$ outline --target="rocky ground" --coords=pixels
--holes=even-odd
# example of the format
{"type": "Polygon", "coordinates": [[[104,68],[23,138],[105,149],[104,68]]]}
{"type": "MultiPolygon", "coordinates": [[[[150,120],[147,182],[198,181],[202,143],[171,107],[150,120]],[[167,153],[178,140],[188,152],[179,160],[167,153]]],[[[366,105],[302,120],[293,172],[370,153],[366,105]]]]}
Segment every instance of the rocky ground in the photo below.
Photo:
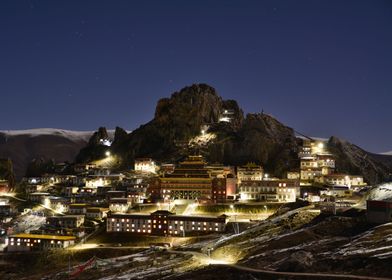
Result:
{"type": "MultiPolygon", "coordinates": [[[[80,274],[77,279],[173,279],[177,280],[194,279],[200,280],[205,279],[354,279],[346,275],[369,276],[371,280],[375,277],[392,278],[392,271],[388,269],[392,261],[392,223],[376,226],[367,223],[363,211],[354,209],[337,216],[322,215],[310,205],[299,209],[290,210],[248,227],[241,227],[241,234],[228,233],[222,236],[215,236],[166,250],[143,249],[135,253],[126,248],[106,251],[101,249],[94,253],[87,251],[73,259],[73,265],[83,263],[95,254],[99,259],[94,267],[80,274]]],[[[27,276],[23,273],[24,279],[64,279],[67,268],[67,256],[60,257],[53,254],[47,257],[47,263],[56,263],[56,257],[62,265],[53,265],[57,268],[50,273],[34,272],[27,276]]],[[[18,274],[11,279],[23,279],[22,274],[18,274]]]]}

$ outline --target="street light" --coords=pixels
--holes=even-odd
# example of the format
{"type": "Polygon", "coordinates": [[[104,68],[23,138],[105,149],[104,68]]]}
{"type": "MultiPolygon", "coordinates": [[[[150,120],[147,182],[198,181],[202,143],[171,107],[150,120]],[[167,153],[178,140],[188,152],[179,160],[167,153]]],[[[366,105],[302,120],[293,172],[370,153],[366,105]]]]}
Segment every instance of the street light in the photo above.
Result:
{"type": "Polygon", "coordinates": [[[105,154],[108,158],[111,154],[110,151],[106,151],[105,154]]]}
{"type": "Polygon", "coordinates": [[[318,145],[319,148],[322,149],[324,148],[324,145],[321,141],[318,145]]]}

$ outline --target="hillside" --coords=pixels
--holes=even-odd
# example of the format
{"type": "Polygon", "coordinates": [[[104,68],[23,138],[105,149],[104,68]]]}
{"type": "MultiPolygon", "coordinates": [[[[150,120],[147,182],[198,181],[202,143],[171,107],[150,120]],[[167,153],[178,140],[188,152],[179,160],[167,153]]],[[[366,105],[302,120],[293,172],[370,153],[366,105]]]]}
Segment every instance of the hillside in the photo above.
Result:
{"type": "MultiPolygon", "coordinates": [[[[268,172],[277,176],[285,176],[285,172],[299,167],[299,162],[297,156],[298,148],[301,140],[297,138],[293,129],[286,126],[273,117],[263,112],[245,115],[235,100],[223,100],[212,86],[204,84],[195,84],[172,94],[170,98],[164,98],[158,101],[154,117],[151,121],[128,134],[120,128],[116,129],[112,152],[123,158],[124,168],[130,168],[137,157],[151,157],[159,161],[178,161],[189,153],[199,153],[205,156],[210,163],[219,162],[231,165],[239,165],[251,162],[262,164],[268,172]]],[[[371,154],[354,145],[336,137],[332,137],[327,144],[337,158],[338,171],[361,175],[371,184],[391,180],[392,166],[392,156],[371,154]]],[[[97,146],[93,141],[79,153],[77,160],[81,162],[98,159],[103,153],[102,148],[97,146]]]]}
{"type": "Polygon", "coordinates": [[[86,145],[93,132],[86,131],[72,131],[56,129],[47,129],[16,130],[14,131],[0,131],[0,158],[8,158],[12,160],[14,169],[15,176],[20,179],[25,174],[28,164],[34,159],[44,159],[48,160],[52,159],[56,162],[62,162],[67,161],[72,162],[82,147],[86,145]]]}
{"type": "MultiPolygon", "coordinates": [[[[158,101],[154,117],[151,121],[128,134],[121,133],[121,129],[117,128],[114,142],[111,148],[114,153],[123,157],[126,167],[131,167],[135,157],[151,157],[160,161],[175,161],[179,160],[189,153],[202,153],[209,162],[221,162],[226,164],[239,165],[244,164],[250,161],[263,164],[267,171],[273,171],[277,175],[284,175],[284,171],[298,164],[296,154],[298,146],[293,130],[266,114],[261,113],[244,115],[242,110],[234,100],[223,100],[217,93],[215,89],[205,84],[198,84],[183,88],[178,92],[173,93],[170,98],[164,98],[158,101]]],[[[77,157],[78,161],[86,161],[96,159],[101,153],[94,149],[96,145],[92,143],[82,150],[77,157]]]]}
{"type": "Polygon", "coordinates": [[[351,143],[336,137],[331,137],[328,142],[328,148],[336,157],[336,167],[338,172],[347,172],[351,174],[362,174],[368,183],[374,184],[392,180],[392,156],[384,155],[378,155],[370,153],[351,143]]]}

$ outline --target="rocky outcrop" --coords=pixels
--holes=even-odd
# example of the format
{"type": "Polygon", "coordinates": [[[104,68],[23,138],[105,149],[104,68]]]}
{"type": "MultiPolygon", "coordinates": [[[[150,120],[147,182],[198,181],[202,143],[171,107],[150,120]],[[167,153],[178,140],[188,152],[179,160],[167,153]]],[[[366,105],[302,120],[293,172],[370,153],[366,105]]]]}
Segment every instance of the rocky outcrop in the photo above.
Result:
{"type": "Polygon", "coordinates": [[[278,176],[284,176],[286,171],[299,165],[297,156],[298,146],[297,141],[294,135],[294,131],[267,114],[260,113],[258,114],[248,114],[243,122],[242,126],[236,131],[225,130],[223,129],[218,133],[219,137],[215,143],[211,144],[208,155],[211,161],[222,162],[229,164],[241,165],[250,162],[255,162],[261,164],[265,167],[266,171],[278,176]]]}
{"type": "Polygon", "coordinates": [[[80,151],[76,158],[76,162],[90,162],[101,158],[104,157],[109,148],[106,146],[102,144],[104,139],[105,140],[109,139],[109,136],[107,131],[105,127],[100,127],[90,138],[87,146],[80,150],[80,151]]]}
{"type": "Polygon", "coordinates": [[[336,137],[331,137],[328,142],[328,148],[336,156],[336,168],[337,172],[346,172],[350,174],[354,174],[363,175],[366,181],[371,184],[376,184],[378,183],[392,180],[392,169],[387,160],[383,161],[379,159],[376,155],[370,153],[362,149],[355,145],[336,137]]]}
{"type": "MultiPolygon", "coordinates": [[[[270,171],[277,175],[284,175],[285,171],[297,163],[297,143],[292,129],[282,124],[274,118],[265,114],[248,114],[245,119],[242,111],[235,100],[223,100],[217,93],[215,89],[205,84],[196,84],[173,93],[170,98],[164,98],[158,101],[153,120],[128,134],[118,129],[111,150],[115,153],[122,156],[127,167],[131,166],[135,157],[152,157],[157,160],[168,161],[175,161],[190,153],[202,153],[209,162],[222,162],[226,164],[240,165],[251,161],[262,164],[270,171]],[[200,135],[202,130],[216,135],[213,141],[205,147],[198,150],[189,150],[188,143],[193,137],[200,135]],[[226,117],[230,120],[220,121],[226,117]]],[[[94,141],[90,140],[90,144],[77,156],[79,161],[93,158],[102,154],[101,150],[94,147],[94,141]]]]}
{"type": "MultiPolygon", "coordinates": [[[[199,153],[205,156],[208,161],[212,163],[218,162],[230,165],[240,165],[252,162],[262,164],[267,172],[284,178],[286,171],[299,168],[298,151],[298,141],[292,128],[286,126],[270,115],[262,113],[247,114],[245,118],[242,111],[235,100],[223,100],[217,93],[215,89],[205,84],[195,84],[172,94],[170,98],[164,98],[158,101],[154,117],[151,121],[128,134],[121,128],[116,129],[114,142],[110,148],[113,153],[121,156],[124,169],[131,167],[135,157],[151,157],[159,161],[176,161],[190,153],[199,153]],[[208,133],[207,142],[203,141],[202,133],[208,133]],[[225,121],[221,121],[223,117],[229,117],[225,121]]],[[[329,149],[335,154],[337,162],[337,171],[353,174],[362,174],[369,183],[377,183],[390,179],[390,173],[392,169],[392,157],[384,156],[383,160],[345,141],[332,137],[329,142],[329,149]]],[[[104,137],[105,132],[102,128],[92,137],[88,146],[81,151],[78,157],[78,161],[86,161],[102,157],[107,148],[97,145],[97,139],[104,137]]]]}

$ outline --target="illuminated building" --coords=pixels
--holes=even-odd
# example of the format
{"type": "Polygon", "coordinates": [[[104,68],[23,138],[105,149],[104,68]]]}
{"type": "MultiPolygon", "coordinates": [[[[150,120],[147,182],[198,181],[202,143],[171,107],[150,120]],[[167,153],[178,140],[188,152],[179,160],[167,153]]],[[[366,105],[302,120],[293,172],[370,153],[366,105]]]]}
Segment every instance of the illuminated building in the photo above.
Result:
{"type": "Polygon", "coordinates": [[[132,203],[131,199],[127,198],[111,198],[109,202],[109,207],[110,211],[114,212],[123,213],[127,212],[132,203]]]}
{"type": "Polygon", "coordinates": [[[77,173],[84,173],[90,170],[91,169],[93,169],[97,167],[96,164],[90,163],[82,163],[80,164],[76,164],[74,167],[74,171],[77,173]]]}
{"type": "Polygon", "coordinates": [[[330,186],[345,186],[349,188],[354,187],[359,187],[367,185],[364,181],[362,176],[351,175],[345,174],[330,174],[319,178],[319,182],[330,186]]]}
{"type": "Polygon", "coordinates": [[[86,209],[90,206],[84,203],[76,203],[74,204],[70,204],[68,210],[69,214],[77,215],[80,214],[84,214],[86,213],[86,209]]]}
{"type": "Polygon", "coordinates": [[[134,170],[137,171],[151,173],[156,173],[157,169],[157,166],[155,162],[150,158],[137,158],[136,160],[135,158],[134,170]]]}
{"type": "Polygon", "coordinates": [[[49,198],[50,194],[51,193],[41,192],[36,192],[34,193],[30,193],[28,197],[30,198],[28,199],[34,202],[43,203],[44,203],[45,200],[49,198]]]}
{"type": "Polygon", "coordinates": [[[262,180],[264,175],[264,171],[262,167],[259,165],[254,164],[256,163],[249,163],[244,166],[240,167],[237,168],[237,174],[238,184],[241,184],[242,181],[254,181],[254,180],[258,181],[262,180]]]}
{"type": "Polygon", "coordinates": [[[287,173],[287,179],[298,180],[300,179],[300,172],[294,171],[290,171],[288,172],[287,173]]]}
{"type": "Polygon", "coordinates": [[[310,184],[314,182],[319,183],[323,180],[322,177],[330,174],[334,173],[335,167],[335,160],[332,154],[330,154],[324,142],[322,141],[312,141],[307,139],[303,139],[303,144],[300,151],[298,155],[300,159],[300,174],[301,184],[305,185],[310,184]]]}
{"type": "Polygon", "coordinates": [[[271,180],[263,180],[243,181],[240,186],[240,200],[253,200],[273,202],[292,202],[296,201],[296,198],[300,196],[299,182],[298,180],[280,179],[278,180],[275,179],[271,180]]]}
{"type": "Polygon", "coordinates": [[[86,209],[86,218],[92,219],[101,220],[106,217],[109,210],[110,209],[104,208],[94,207],[90,207],[86,209]]]}
{"type": "Polygon", "coordinates": [[[219,118],[219,122],[231,122],[234,116],[234,110],[230,109],[224,109],[219,118]]]}
{"type": "Polygon", "coordinates": [[[164,175],[159,178],[159,187],[161,196],[165,199],[188,199],[192,200],[197,199],[211,199],[212,179],[209,174],[207,169],[205,167],[206,164],[201,156],[189,156],[186,160],[180,163],[173,173],[164,175]]]}
{"type": "Polygon", "coordinates": [[[58,249],[63,249],[68,247],[74,244],[76,238],[73,236],[63,236],[49,235],[29,234],[25,234],[17,234],[9,236],[9,242],[7,250],[10,252],[21,251],[36,251],[58,249]]]}
{"type": "Polygon", "coordinates": [[[195,234],[217,232],[224,232],[227,221],[227,216],[224,215],[216,217],[194,216],[188,216],[176,215],[168,211],[161,210],[148,214],[112,214],[107,217],[107,232],[127,232],[137,234],[146,235],[169,236],[184,236],[188,234],[195,234]]]}
{"type": "Polygon", "coordinates": [[[55,216],[47,217],[46,220],[46,224],[56,228],[67,228],[69,229],[78,228],[82,226],[84,222],[84,215],[65,215],[61,216],[55,216]]]}
{"type": "Polygon", "coordinates": [[[226,190],[227,189],[226,178],[214,178],[212,181],[212,201],[217,202],[225,202],[226,200],[227,195],[226,190]]]}

